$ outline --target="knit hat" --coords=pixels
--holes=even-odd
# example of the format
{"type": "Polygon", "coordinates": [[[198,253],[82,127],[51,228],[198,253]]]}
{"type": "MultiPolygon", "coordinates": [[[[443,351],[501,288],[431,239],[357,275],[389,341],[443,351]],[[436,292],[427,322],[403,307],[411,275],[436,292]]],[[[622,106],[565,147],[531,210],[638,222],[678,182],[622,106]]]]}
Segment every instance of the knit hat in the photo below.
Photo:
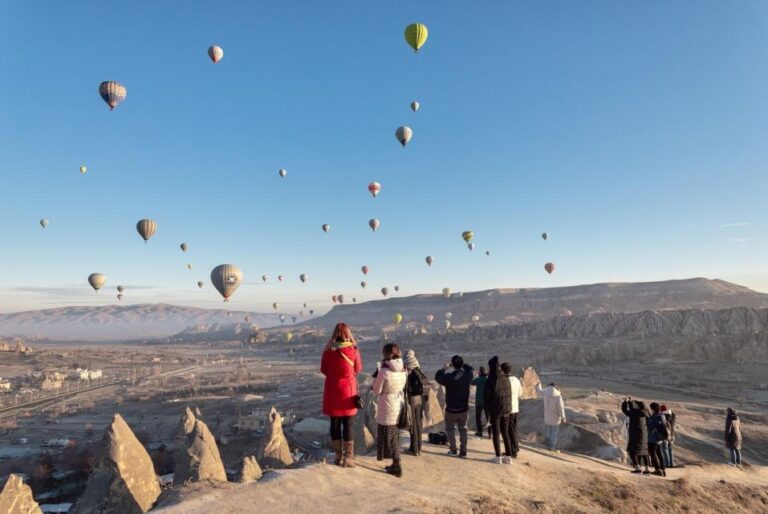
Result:
{"type": "Polygon", "coordinates": [[[660,407],[660,411],[663,413],[665,413],[669,412],[669,411],[666,405],[664,404],[663,403],[660,407]]]}
{"type": "Polygon", "coordinates": [[[410,369],[414,369],[420,367],[418,361],[415,356],[415,351],[411,349],[406,352],[404,359],[404,364],[406,368],[410,369]]]}

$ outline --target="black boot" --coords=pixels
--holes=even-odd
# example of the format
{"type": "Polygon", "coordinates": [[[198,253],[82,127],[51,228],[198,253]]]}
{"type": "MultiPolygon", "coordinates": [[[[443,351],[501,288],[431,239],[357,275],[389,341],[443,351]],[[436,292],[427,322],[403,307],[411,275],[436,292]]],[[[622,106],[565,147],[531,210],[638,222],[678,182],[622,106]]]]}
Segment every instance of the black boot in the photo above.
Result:
{"type": "Polygon", "coordinates": [[[392,465],[385,468],[387,473],[395,476],[399,478],[402,477],[402,467],[401,469],[400,461],[393,461],[392,465]]]}

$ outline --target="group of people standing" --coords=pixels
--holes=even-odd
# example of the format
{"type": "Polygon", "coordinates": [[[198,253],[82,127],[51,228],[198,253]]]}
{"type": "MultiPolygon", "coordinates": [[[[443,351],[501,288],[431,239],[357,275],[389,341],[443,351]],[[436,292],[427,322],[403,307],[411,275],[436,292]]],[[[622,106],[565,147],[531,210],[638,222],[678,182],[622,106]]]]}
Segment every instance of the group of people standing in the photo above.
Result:
{"type": "Polygon", "coordinates": [[[675,434],[676,415],[665,406],[654,402],[649,405],[651,411],[646,407],[644,402],[627,397],[622,403],[621,409],[626,417],[627,439],[627,451],[633,468],[632,473],[639,474],[650,474],[649,465],[653,466],[654,470],[652,474],[666,477],[666,469],[674,467],[673,445],[675,434]]]}

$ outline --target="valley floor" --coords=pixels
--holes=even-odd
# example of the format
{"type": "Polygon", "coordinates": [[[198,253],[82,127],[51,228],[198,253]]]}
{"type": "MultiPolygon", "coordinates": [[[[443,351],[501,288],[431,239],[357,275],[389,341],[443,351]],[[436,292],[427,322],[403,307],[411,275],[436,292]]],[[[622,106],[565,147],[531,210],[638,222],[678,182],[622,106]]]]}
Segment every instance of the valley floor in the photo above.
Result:
{"type": "Polygon", "coordinates": [[[768,469],[761,466],[747,466],[741,470],[722,464],[709,464],[669,470],[667,478],[631,474],[627,466],[567,453],[554,454],[537,447],[524,445],[517,460],[510,465],[491,464],[493,452],[490,440],[470,439],[468,460],[463,460],[445,455],[446,448],[425,444],[421,457],[403,456],[404,476],[399,479],[382,473],[384,462],[377,462],[375,457],[359,457],[357,469],[346,469],[324,464],[311,465],[301,469],[268,473],[261,482],[246,485],[203,483],[168,491],[153,512],[168,514],[238,513],[248,511],[290,513],[356,512],[449,513],[483,512],[528,513],[591,513],[620,511],[624,513],[646,512],[747,513],[768,512],[768,469]]]}

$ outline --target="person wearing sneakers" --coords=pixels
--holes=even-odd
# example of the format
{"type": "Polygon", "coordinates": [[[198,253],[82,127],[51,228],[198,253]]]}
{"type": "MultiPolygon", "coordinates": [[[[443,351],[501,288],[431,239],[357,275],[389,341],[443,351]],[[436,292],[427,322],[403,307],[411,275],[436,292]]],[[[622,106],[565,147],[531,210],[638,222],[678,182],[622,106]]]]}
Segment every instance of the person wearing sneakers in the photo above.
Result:
{"type": "Polygon", "coordinates": [[[376,420],[378,425],[377,434],[377,460],[392,458],[393,463],[385,468],[386,472],[397,477],[402,476],[398,422],[401,409],[405,402],[404,393],[407,380],[406,372],[398,345],[393,343],[383,345],[382,352],[382,361],[377,364],[377,373],[372,388],[373,394],[377,395],[377,405],[376,420]]]}
{"type": "Polygon", "coordinates": [[[414,350],[408,350],[403,360],[405,366],[407,371],[407,379],[406,394],[409,408],[411,409],[410,445],[409,452],[415,456],[421,455],[422,432],[424,407],[424,395],[429,393],[430,386],[429,381],[420,368],[419,362],[416,358],[414,350]]]}
{"type": "Polygon", "coordinates": [[[508,378],[500,369],[498,356],[494,356],[488,362],[489,375],[484,387],[484,403],[490,419],[495,457],[493,461],[498,464],[511,463],[511,446],[509,428],[509,417],[511,413],[511,386],[508,378]],[[504,442],[505,454],[501,457],[500,444],[500,435],[504,442]]]}
{"type": "Polygon", "coordinates": [[[511,454],[511,458],[516,458],[519,451],[519,440],[517,430],[517,419],[519,411],[519,399],[522,393],[522,385],[519,379],[512,375],[512,367],[509,363],[505,362],[500,365],[502,371],[509,379],[511,391],[511,411],[508,423],[508,431],[510,436],[511,454]]]}
{"type": "Polygon", "coordinates": [[[542,388],[541,383],[537,384],[537,390],[541,395],[543,399],[544,415],[544,421],[546,428],[548,445],[550,450],[556,453],[560,453],[557,446],[559,435],[560,424],[566,422],[563,397],[558,386],[554,383],[550,383],[546,388],[542,388]]]}
{"type": "Polygon", "coordinates": [[[482,421],[483,415],[485,413],[486,426],[489,420],[488,414],[484,406],[484,387],[488,377],[488,374],[484,366],[480,366],[476,376],[475,377],[470,384],[476,387],[475,396],[475,411],[476,431],[475,435],[480,438],[483,438],[484,426],[485,426],[482,421]]]}
{"type": "Polygon", "coordinates": [[[335,454],[335,464],[347,467],[354,467],[354,442],[353,419],[357,412],[356,404],[358,392],[357,375],[362,368],[361,357],[350,329],[345,323],[338,323],[322,354],[320,370],[325,377],[322,412],[330,418],[331,447],[335,454]]]}
{"type": "Polygon", "coordinates": [[[726,446],[730,452],[730,460],[729,464],[740,468],[742,463],[741,457],[742,439],[739,417],[733,409],[729,407],[726,412],[726,417],[724,437],[726,446]]]}
{"type": "Polygon", "coordinates": [[[435,379],[437,383],[445,387],[446,394],[445,425],[450,447],[448,454],[452,456],[458,456],[466,459],[468,438],[467,431],[467,422],[468,418],[470,389],[474,371],[472,367],[465,363],[461,355],[454,355],[449,363],[436,372],[435,379]],[[455,429],[458,428],[460,441],[460,447],[457,451],[455,429]]]}

